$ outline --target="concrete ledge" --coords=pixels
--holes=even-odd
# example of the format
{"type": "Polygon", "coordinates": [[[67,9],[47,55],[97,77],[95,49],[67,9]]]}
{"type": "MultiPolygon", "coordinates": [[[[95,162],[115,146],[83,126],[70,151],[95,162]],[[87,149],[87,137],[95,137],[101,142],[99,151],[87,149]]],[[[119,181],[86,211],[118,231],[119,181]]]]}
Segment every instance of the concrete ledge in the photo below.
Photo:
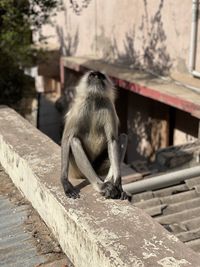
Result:
{"type": "MultiPolygon", "coordinates": [[[[124,201],[119,201],[107,200],[95,193],[90,186],[83,187],[81,191],[81,198],[78,200],[71,200],[66,198],[64,194],[59,181],[60,163],[60,148],[47,137],[36,129],[11,109],[4,107],[0,107],[0,161],[3,166],[12,179],[15,184],[32,204],[55,235],[64,251],[76,267],[103,267],[126,266],[145,267],[168,266],[177,267],[182,266],[199,267],[200,260],[200,256],[191,250],[169,233],[149,216],[139,209],[124,201]]],[[[82,182],[80,186],[84,186],[82,182]]]]}

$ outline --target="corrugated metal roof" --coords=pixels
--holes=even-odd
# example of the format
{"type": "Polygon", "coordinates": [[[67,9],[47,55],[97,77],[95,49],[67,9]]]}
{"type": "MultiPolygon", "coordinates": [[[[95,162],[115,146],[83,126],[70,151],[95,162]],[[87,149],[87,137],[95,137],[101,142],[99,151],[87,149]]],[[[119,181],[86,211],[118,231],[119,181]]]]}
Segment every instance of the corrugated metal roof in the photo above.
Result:
{"type": "Polygon", "coordinates": [[[183,183],[172,186],[166,188],[144,192],[133,195],[133,201],[134,205],[138,207],[143,209],[156,220],[160,223],[169,231],[173,233],[183,242],[184,242],[196,251],[200,253],[200,177],[196,177],[194,178],[185,180],[183,183]]]}
{"type": "Polygon", "coordinates": [[[31,233],[24,232],[24,222],[27,216],[28,205],[17,206],[12,203],[4,196],[0,196],[0,263],[1,267],[30,267],[35,266],[41,263],[45,262],[46,258],[42,256],[37,254],[37,251],[31,240],[32,238],[31,233]]]}

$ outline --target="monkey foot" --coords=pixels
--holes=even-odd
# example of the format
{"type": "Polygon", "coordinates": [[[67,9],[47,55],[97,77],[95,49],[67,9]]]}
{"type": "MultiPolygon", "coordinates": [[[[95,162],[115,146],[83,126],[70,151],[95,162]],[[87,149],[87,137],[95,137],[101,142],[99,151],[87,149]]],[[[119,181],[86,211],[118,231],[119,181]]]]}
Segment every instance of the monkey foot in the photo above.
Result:
{"type": "Polygon", "coordinates": [[[132,200],[132,196],[123,191],[122,190],[120,199],[122,200],[126,200],[127,199],[130,203],[132,200]]]}
{"type": "Polygon", "coordinates": [[[66,196],[70,198],[77,199],[75,198],[80,198],[80,196],[78,192],[77,193],[75,189],[74,191],[69,192],[65,192],[66,196]]]}
{"type": "Polygon", "coordinates": [[[121,195],[121,193],[119,189],[110,182],[105,182],[102,186],[102,188],[101,195],[105,196],[105,198],[119,199],[121,195]]]}
{"type": "Polygon", "coordinates": [[[132,197],[132,196],[123,191],[121,186],[118,186],[114,185],[110,182],[105,182],[102,187],[102,191],[101,194],[106,197],[104,198],[118,199],[131,201],[132,197]]]}
{"type": "Polygon", "coordinates": [[[64,191],[67,197],[75,199],[77,198],[81,198],[80,197],[78,190],[69,182],[68,182],[66,183],[65,183],[64,187],[64,191]]]}
{"type": "Polygon", "coordinates": [[[129,197],[126,192],[123,191],[122,188],[112,184],[111,182],[105,182],[102,187],[102,191],[101,194],[106,198],[117,199],[121,199],[123,200],[128,199],[129,201],[129,197]]]}

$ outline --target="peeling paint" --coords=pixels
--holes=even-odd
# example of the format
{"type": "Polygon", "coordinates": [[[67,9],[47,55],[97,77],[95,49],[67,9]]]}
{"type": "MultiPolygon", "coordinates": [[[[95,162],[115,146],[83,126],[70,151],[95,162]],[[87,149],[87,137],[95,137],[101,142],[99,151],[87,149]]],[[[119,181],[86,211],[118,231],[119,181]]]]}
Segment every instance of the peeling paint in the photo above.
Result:
{"type": "Polygon", "coordinates": [[[180,267],[185,265],[187,266],[192,264],[190,263],[186,260],[184,259],[178,260],[173,257],[165,257],[167,258],[163,258],[163,259],[158,261],[158,264],[164,267],[180,267]]]}
{"type": "MultiPolygon", "coordinates": [[[[130,207],[128,206],[123,206],[111,205],[113,206],[109,205],[112,203],[108,203],[109,206],[111,206],[111,209],[109,209],[109,213],[110,211],[113,215],[117,216],[115,215],[124,215],[128,216],[129,215],[130,207]]],[[[130,208],[133,209],[133,207],[130,208]]]]}
{"type": "Polygon", "coordinates": [[[175,236],[171,234],[168,234],[167,236],[169,240],[176,242],[178,242],[178,238],[175,236]]]}
{"type": "Polygon", "coordinates": [[[137,257],[136,256],[131,259],[131,263],[134,264],[131,266],[138,267],[144,267],[145,266],[143,261],[137,257]]]}
{"type": "Polygon", "coordinates": [[[147,254],[152,253],[158,255],[164,250],[170,252],[170,254],[174,254],[174,250],[171,249],[167,246],[166,245],[164,241],[163,240],[159,240],[154,234],[151,239],[148,240],[144,239],[144,245],[142,247],[143,251],[144,249],[147,254]]]}
{"type": "Polygon", "coordinates": [[[143,255],[143,259],[147,259],[153,257],[157,257],[155,253],[149,253],[143,252],[142,255],[143,255]]]}

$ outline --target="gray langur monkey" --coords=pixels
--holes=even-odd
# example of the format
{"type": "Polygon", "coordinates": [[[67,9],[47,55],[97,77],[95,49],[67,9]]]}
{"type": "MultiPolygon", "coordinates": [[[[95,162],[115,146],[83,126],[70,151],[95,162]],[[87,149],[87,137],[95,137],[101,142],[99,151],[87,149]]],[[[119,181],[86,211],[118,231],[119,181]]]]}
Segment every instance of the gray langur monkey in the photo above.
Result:
{"type": "Polygon", "coordinates": [[[75,97],[71,107],[66,116],[65,126],[61,144],[61,181],[66,195],[71,198],[79,198],[79,193],[69,180],[70,177],[77,178],[87,178],[95,190],[107,198],[129,199],[129,196],[123,191],[121,182],[120,163],[123,161],[127,142],[127,137],[125,134],[120,136],[121,144],[118,143],[118,119],[114,105],[115,96],[114,91],[114,85],[107,76],[100,72],[95,71],[91,71],[83,75],[76,89],[75,97]]]}

